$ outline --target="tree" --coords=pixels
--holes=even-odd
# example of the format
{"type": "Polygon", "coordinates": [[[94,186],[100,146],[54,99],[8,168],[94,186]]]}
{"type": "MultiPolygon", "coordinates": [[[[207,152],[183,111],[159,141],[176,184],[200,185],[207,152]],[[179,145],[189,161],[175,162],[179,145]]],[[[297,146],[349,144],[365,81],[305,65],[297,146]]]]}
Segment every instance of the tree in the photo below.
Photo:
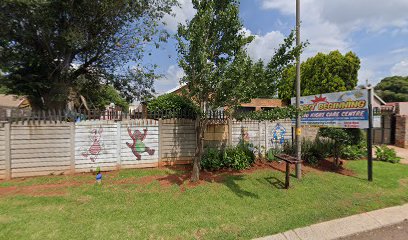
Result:
{"type": "Polygon", "coordinates": [[[0,60],[0,70],[5,74],[1,77],[0,81],[14,93],[28,96],[32,101],[32,105],[44,108],[64,108],[68,97],[72,91],[76,91],[78,79],[82,77],[88,81],[90,86],[95,86],[108,83],[113,85],[129,98],[136,98],[152,91],[152,71],[155,67],[140,64],[148,44],[156,46],[167,38],[168,34],[158,29],[158,24],[164,15],[170,12],[176,0],[114,0],[90,1],[68,0],[48,0],[40,1],[18,0],[5,0],[0,3],[0,60]],[[126,67],[129,62],[133,62],[137,65],[133,68],[126,67]]]}
{"type": "Polygon", "coordinates": [[[129,105],[125,98],[122,97],[118,91],[113,86],[109,85],[100,85],[96,88],[87,89],[87,90],[83,89],[80,93],[85,97],[90,107],[92,107],[103,110],[104,109],[111,103],[113,103],[124,111],[128,111],[129,107],[129,105]]]}
{"type": "MultiPolygon", "coordinates": [[[[210,109],[215,109],[219,107],[226,107],[230,109],[242,102],[249,101],[254,95],[259,93],[257,83],[252,81],[252,73],[261,67],[261,63],[253,64],[245,50],[245,45],[252,41],[253,37],[244,35],[242,23],[239,18],[239,0],[193,0],[193,6],[197,11],[193,19],[184,25],[180,25],[178,29],[178,44],[179,64],[187,75],[181,80],[188,85],[188,95],[197,102],[200,108],[200,113],[196,130],[197,136],[197,147],[193,164],[192,181],[197,181],[199,177],[200,164],[203,151],[203,139],[204,131],[208,122],[207,115],[203,113],[210,109]]],[[[274,57],[276,66],[286,66],[290,59],[294,59],[293,53],[300,50],[291,48],[290,52],[285,48],[281,53],[278,49],[274,57]]],[[[260,80],[263,84],[265,80],[260,80]]]]}
{"type": "MultiPolygon", "coordinates": [[[[242,94],[237,95],[230,95],[227,93],[238,93],[236,89],[242,87],[241,78],[230,78],[232,71],[238,76],[242,76],[244,72],[244,68],[250,66],[246,63],[249,59],[245,53],[244,46],[252,40],[252,37],[245,37],[242,31],[242,24],[239,18],[239,5],[238,1],[232,0],[193,0],[193,6],[197,11],[192,20],[183,25],[179,25],[178,32],[178,52],[180,60],[179,64],[187,75],[181,81],[188,84],[188,90],[189,94],[198,104],[202,112],[210,108],[215,108],[238,101],[242,94]]],[[[197,182],[199,178],[200,164],[201,158],[203,151],[203,142],[202,140],[207,122],[206,114],[200,114],[196,130],[197,136],[197,144],[191,180],[197,182]]]]}
{"type": "MultiPolygon", "coordinates": [[[[301,95],[305,96],[310,95],[351,90],[357,86],[358,78],[358,71],[360,68],[360,60],[354,53],[350,52],[346,53],[344,56],[338,51],[333,51],[328,54],[319,53],[315,56],[306,60],[306,61],[301,64],[301,95]]],[[[278,91],[279,98],[288,101],[295,96],[294,86],[296,75],[296,71],[295,67],[291,67],[284,70],[283,73],[282,80],[279,84],[278,91]]]]}
{"type": "MultiPolygon", "coordinates": [[[[185,96],[181,96],[173,93],[168,93],[170,94],[165,94],[158,97],[152,100],[148,103],[147,107],[149,111],[172,111],[179,112],[183,111],[187,113],[192,115],[196,115],[198,112],[198,108],[194,102],[192,100],[185,96]]],[[[171,114],[171,116],[176,117],[178,117],[173,115],[175,114],[171,114]]],[[[184,116],[179,116],[182,117],[184,116]]]]}
{"type": "Polygon", "coordinates": [[[394,77],[389,77],[382,79],[380,83],[375,86],[375,91],[384,101],[389,102],[407,102],[408,100],[408,76],[404,77],[398,76],[392,76],[394,77]]]}

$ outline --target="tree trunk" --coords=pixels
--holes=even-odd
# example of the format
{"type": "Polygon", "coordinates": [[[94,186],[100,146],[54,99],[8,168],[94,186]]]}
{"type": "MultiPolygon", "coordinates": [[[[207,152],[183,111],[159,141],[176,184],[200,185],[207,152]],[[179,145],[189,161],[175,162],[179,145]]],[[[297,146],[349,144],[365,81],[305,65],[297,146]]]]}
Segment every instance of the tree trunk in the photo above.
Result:
{"type": "Polygon", "coordinates": [[[338,167],[340,166],[339,156],[340,154],[340,146],[337,144],[335,144],[335,152],[334,156],[335,166],[338,167]]]}
{"type": "Polygon", "coordinates": [[[202,120],[198,117],[196,121],[196,143],[195,157],[193,163],[193,167],[192,171],[191,182],[196,182],[199,180],[199,176],[201,167],[201,158],[203,154],[204,142],[204,133],[206,124],[206,120],[202,120]]]}

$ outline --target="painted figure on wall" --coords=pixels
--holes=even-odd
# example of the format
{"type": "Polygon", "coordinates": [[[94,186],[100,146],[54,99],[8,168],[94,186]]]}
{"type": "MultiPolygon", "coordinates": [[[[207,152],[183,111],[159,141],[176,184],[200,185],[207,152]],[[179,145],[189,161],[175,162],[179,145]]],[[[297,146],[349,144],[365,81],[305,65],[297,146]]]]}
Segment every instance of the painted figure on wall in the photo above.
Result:
{"type": "Polygon", "coordinates": [[[241,135],[240,142],[245,143],[249,143],[250,139],[249,133],[248,132],[248,128],[246,127],[241,127],[241,135]]]}
{"type": "Polygon", "coordinates": [[[275,127],[272,130],[272,140],[271,138],[272,144],[283,144],[285,141],[285,137],[286,129],[279,123],[277,123],[275,127]]]}
{"type": "Polygon", "coordinates": [[[95,162],[100,154],[103,148],[103,144],[101,142],[101,138],[103,130],[101,126],[99,129],[93,129],[91,130],[89,138],[91,142],[91,146],[84,152],[83,151],[82,156],[86,158],[92,160],[90,161],[95,162]]]}
{"type": "Polygon", "coordinates": [[[155,150],[145,146],[145,143],[143,142],[145,139],[147,135],[148,130],[146,129],[143,130],[143,134],[138,130],[136,130],[132,133],[130,128],[128,126],[127,130],[129,135],[133,141],[133,143],[131,144],[127,142],[126,141],[127,146],[131,149],[134,155],[136,156],[137,160],[141,160],[141,153],[147,152],[149,155],[153,155],[155,151],[155,150]]]}

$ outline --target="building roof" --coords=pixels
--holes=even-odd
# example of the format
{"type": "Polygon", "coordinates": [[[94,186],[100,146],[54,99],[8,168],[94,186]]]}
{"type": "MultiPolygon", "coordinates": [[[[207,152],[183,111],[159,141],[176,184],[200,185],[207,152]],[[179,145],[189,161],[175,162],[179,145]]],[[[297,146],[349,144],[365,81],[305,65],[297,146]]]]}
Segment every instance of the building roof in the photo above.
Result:
{"type": "Polygon", "coordinates": [[[30,104],[26,97],[23,97],[15,95],[10,95],[0,94],[0,107],[11,108],[23,108],[30,107],[30,104]]]}
{"type": "Polygon", "coordinates": [[[285,105],[281,99],[267,99],[259,98],[255,98],[250,100],[252,101],[249,103],[242,103],[241,106],[244,107],[260,107],[260,108],[264,107],[268,108],[281,107],[285,105]]]}

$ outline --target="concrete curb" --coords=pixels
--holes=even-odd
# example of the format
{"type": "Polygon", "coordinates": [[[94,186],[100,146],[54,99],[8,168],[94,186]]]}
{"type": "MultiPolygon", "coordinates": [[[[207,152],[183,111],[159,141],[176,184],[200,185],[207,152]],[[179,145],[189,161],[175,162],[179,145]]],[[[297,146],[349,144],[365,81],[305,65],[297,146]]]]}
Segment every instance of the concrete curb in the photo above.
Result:
{"type": "Polygon", "coordinates": [[[320,223],[305,227],[296,229],[273,235],[261,238],[257,238],[257,240],[327,240],[336,239],[356,234],[399,223],[405,220],[408,220],[408,204],[397,206],[351,216],[320,223]]]}

